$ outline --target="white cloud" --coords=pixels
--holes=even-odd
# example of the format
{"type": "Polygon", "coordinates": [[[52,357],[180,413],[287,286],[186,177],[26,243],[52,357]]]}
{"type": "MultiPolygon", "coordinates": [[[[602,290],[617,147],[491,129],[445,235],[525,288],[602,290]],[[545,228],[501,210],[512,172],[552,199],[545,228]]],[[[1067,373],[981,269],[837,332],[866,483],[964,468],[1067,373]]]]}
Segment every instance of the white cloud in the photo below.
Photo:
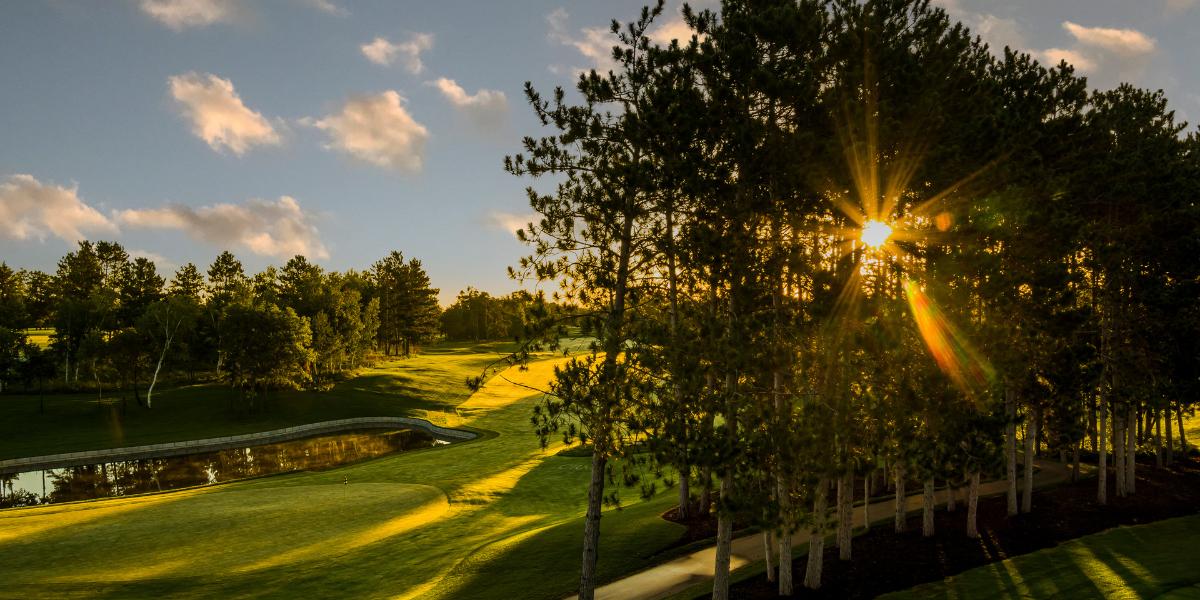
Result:
{"type": "Polygon", "coordinates": [[[375,96],[356,96],[348,99],[340,114],[329,115],[319,121],[309,118],[302,119],[300,123],[322,129],[330,136],[331,142],[325,148],[339,151],[385,168],[417,174],[422,168],[428,136],[426,128],[415,121],[402,105],[406,100],[396,92],[390,90],[375,96]]]}
{"type": "Polygon", "coordinates": [[[337,5],[327,0],[298,0],[301,2],[328,14],[341,17],[349,16],[349,11],[343,7],[337,5]]]}
{"type": "Polygon", "coordinates": [[[1067,49],[1052,48],[1042,51],[1035,51],[1031,53],[1034,57],[1043,63],[1047,67],[1056,67],[1061,61],[1065,61],[1079,71],[1084,73],[1095,71],[1097,67],[1097,63],[1081,53],[1076,51],[1067,49]]]}
{"type": "Polygon", "coordinates": [[[161,208],[114,211],[114,219],[125,225],[142,228],[177,229],[185,232],[191,237],[219,246],[242,246],[257,254],[282,258],[300,254],[316,258],[328,258],[328,251],[319,238],[319,233],[315,225],[316,215],[300,207],[292,197],[282,196],[277,203],[253,198],[241,205],[221,204],[196,209],[182,204],[166,203],[161,208]]]}
{"type": "Polygon", "coordinates": [[[261,114],[246,107],[235,90],[230,80],[220,78],[214,75],[190,72],[169,78],[171,94],[180,105],[182,114],[192,122],[192,132],[207,143],[215,151],[219,151],[223,145],[240,156],[254,145],[278,145],[282,141],[275,129],[261,114]]]}
{"type": "Polygon", "coordinates": [[[601,74],[619,70],[619,65],[612,59],[612,48],[620,43],[613,33],[607,28],[585,28],[580,30],[582,36],[577,38],[570,33],[566,25],[568,14],[564,9],[558,8],[546,17],[552,27],[547,39],[551,41],[574,47],[592,62],[592,67],[601,74]]]}
{"type": "Polygon", "coordinates": [[[501,229],[516,235],[517,230],[525,229],[528,234],[528,224],[537,222],[539,215],[535,214],[516,214],[493,211],[489,215],[488,223],[490,228],[501,229]]]}
{"type": "Polygon", "coordinates": [[[361,46],[361,51],[370,61],[383,66],[388,66],[397,60],[401,61],[405,69],[414,74],[419,74],[424,70],[424,66],[420,59],[420,52],[432,49],[434,37],[430,34],[418,33],[410,36],[408,41],[398,44],[393,44],[383,37],[377,37],[373,42],[361,46]]]}
{"type": "Polygon", "coordinates": [[[646,33],[646,36],[652,41],[664,47],[669,46],[672,40],[678,40],[681,46],[686,46],[694,34],[694,32],[683,19],[680,15],[668,21],[663,22],[646,33]]]}
{"type": "Polygon", "coordinates": [[[1126,29],[1088,28],[1068,21],[1063,23],[1063,28],[1072,34],[1080,43],[1101,48],[1127,56],[1143,55],[1154,52],[1157,41],[1136,30],[1126,29]]]}
{"type": "Polygon", "coordinates": [[[446,99],[461,113],[465,115],[480,132],[490,135],[498,135],[508,131],[510,109],[505,94],[501,91],[481,89],[474,95],[468,95],[454,80],[446,78],[426,83],[438,87],[446,99]]]}
{"type": "Polygon", "coordinates": [[[169,279],[178,266],[174,263],[160,254],[141,250],[133,250],[128,252],[131,258],[146,258],[155,264],[156,270],[159,275],[169,279]]]}
{"type": "Polygon", "coordinates": [[[169,28],[179,31],[189,27],[204,27],[221,22],[233,22],[242,11],[242,8],[236,0],[140,0],[139,7],[143,12],[169,28]]]}
{"type": "Polygon", "coordinates": [[[31,175],[17,174],[10,176],[8,183],[0,184],[0,237],[18,240],[24,240],[33,237],[43,241],[49,234],[70,242],[84,239],[83,230],[110,233],[118,233],[117,226],[92,207],[84,203],[78,196],[78,186],[67,188],[52,184],[40,182],[31,175]]]}

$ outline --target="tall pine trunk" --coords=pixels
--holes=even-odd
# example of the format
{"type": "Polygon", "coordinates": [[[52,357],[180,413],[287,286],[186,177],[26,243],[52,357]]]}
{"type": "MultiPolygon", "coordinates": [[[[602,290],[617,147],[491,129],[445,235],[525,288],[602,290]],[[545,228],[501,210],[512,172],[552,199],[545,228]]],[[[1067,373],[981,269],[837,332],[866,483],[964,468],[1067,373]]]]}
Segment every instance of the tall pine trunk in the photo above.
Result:
{"type": "Polygon", "coordinates": [[[604,486],[604,471],[607,460],[600,450],[594,448],[592,457],[591,472],[585,520],[584,542],[579,593],[580,600],[594,600],[594,593],[598,552],[599,531],[601,514],[601,503],[604,486]]]}
{"type": "Polygon", "coordinates": [[[905,480],[906,472],[903,463],[898,460],[895,463],[895,533],[902,533],[906,532],[906,513],[905,480]]]}
{"type": "Polygon", "coordinates": [[[828,475],[821,475],[816,489],[813,512],[814,520],[814,529],[810,537],[808,560],[804,584],[807,588],[816,590],[820,588],[823,562],[827,502],[830,484],[828,475]]]}
{"type": "Polygon", "coordinates": [[[1154,432],[1156,455],[1156,468],[1161,470],[1164,466],[1163,458],[1163,450],[1162,427],[1159,411],[1156,408],[1153,413],[1154,432]]]}
{"type": "Polygon", "coordinates": [[[1016,425],[1014,421],[1016,414],[1016,405],[1015,392],[1011,385],[1007,385],[1005,405],[1006,412],[1009,422],[1006,426],[1005,441],[1007,489],[1007,516],[1014,516],[1018,514],[1016,443],[1015,435],[1016,431],[1016,425]]]}
{"type": "Polygon", "coordinates": [[[1022,512],[1027,513],[1031,512],[1033,484],[1035,441],[1037,437],[1038,415],[1037,410],[1031,409],[1027,415],[1025,438],[1025,450],[1024,481],[1022,499],[1022,512]]]}
{"type": "Polygon", "coordinates": [[[1169,402],[1164,410],[1164,415],[1166,439],[1166,463],[1168,466],[1172,466],[1174,461],[1174,445],[1172,428],[1171,409],[1169,402]]]}
{"type": "Polygon", "coordinates": [[[1126,439],[1124,418],[1122,417],[1118,408],[1115,405],[1112,410],[1114,446],[1114,468],[1116,475],[1116,496],[1122,498],[1126,496],[1126,476],[1127,470],[1125,458],[1125,453],[1126,439]]]}
{"type": "MultiPolygon", "coordinates": [[[[1127,470],[1126,479],[1126,491],[1127,495],[1132,495],[1136,493],[1136,457],[1137,447],[1134,428],[1129,426],[1129,442],[1126,449],[1126,466],[1127,470]]],[[[1130,420],[1137,420],[1137,407],[1131,406],[1129,410],[1130,420]]]]}
{"type": "Polygon", "coordinates": [[[979,537],[977,529],[977,511],[979,495],[980,473],[971,473],[969,487],[967,491],[967,533],[968,537],[975,538],[979,537]]]}
{"type": "Polygon", "coordinates": [[[1184,428],[1183,413],[1182,409],[1176,411],[1176,417],[1177,417],[1181,451],[1184,455],[1186,457],[1188,453],[1188,449],[1185,430],[1184,428]]]}
{"type": "MultiPolygon", "coordinates": [[[[722,507],[718,514],[717,541],[715,563],[715,570],[712,600],[728,600],[729,594],[729,585],[733,523],[732,516],[722,503],[722,507]]],[[[732,492],[733,475],[731,464],[722,480],[720,488],[721,499],[725,501],[732,492]]]]}
{"type": "MultiPolygon", "coordinates": [[[[777,473],[776,490],[781,510],[785,517],[783,529],[779,538],[779,574],[778,579],[780,596],[792,596],[794,589],[792,570],[792,531],[786,524],[790,521],[791,490],[784,476],[783,470],[779,469],[777,473]]],[[[783,419],[783,412],[787,407],[786,399],[782,389],[782,373],[774,372],[774,388],[777,419],[783,419]]]]}
{"type": "Polygon", "coordinates": [[[864,477],[863,485],[864,497],[863,507],[864,519],[864,529],[869,531],[871,522],[870,511],[871,486],[874,475],[875,469],[869,469],[864,477]]]}
{"type": "Polygon", "coordinates": [[[836,542],[839,549],[839,560],[850,560],[852,555],[853,505],[853,489],[855,476],[853,470],[849,470],[838,482],[837,495],[838,511],[837,509],[838,527],[836,542]]]}
{"type": "Polygon", "coordinates": [[[935,524],[934,520],[935,514],[935,480],[931,477],[923,481],[923,537],[930,537],[934,535],[935,524]]]}
{"type": "Polygon", "coordinates": [[[1102,374],[1100,386],[1100,395],[1098,425],[1098,468],[1097,477],[1098,481],[1097,494],[1097,503],[1102,506],[1107,505],[1107,456],[1108,450],[1107,445],[1108,435],[1107,431],[1108,427],[1108,405],[1106,387],[1106,378],[1107,366],[1102,368],[1102,374]]]}

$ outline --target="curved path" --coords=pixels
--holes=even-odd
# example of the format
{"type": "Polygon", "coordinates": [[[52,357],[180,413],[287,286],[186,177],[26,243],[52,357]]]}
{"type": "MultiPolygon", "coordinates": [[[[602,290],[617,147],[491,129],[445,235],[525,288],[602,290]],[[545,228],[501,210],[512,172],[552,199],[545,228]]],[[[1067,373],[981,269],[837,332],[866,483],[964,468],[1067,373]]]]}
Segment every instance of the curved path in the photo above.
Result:
{"type": "MultiPolygon", "coordinates": [[[[715,546],[678,558],[598,588],[595,596],[597,600],[657,600],[668,597],[714,578],[715,546]]],[[[732,540],[731,571],[764,560],[765,550],[761,533],[732,540]]],[[[1034,459],[1040,470],[1034,477],[1034,486],[1065,482],[1068,473],[1059,462],[1034,459]]],[[[895,519],[895,500],[889,499],[870,504],[871,523],[895,519]]],[[[979,492],[981,497],[1003,493],[1007,490],[1007,481],[1001,480],[981,484],[979,492]]],[[[906,511],[923,509],[923,494],[917,494],[906,497],[906,511]]],[[[793,549],[809,543],[810,535],[806,530],[793,535],[793,549]]],[[[853,508],[854,526],[859,527],[865,524],[863,506],[853,508]]],[[[946,491],[936,491],[936,502],[943,505],[946,501],[946,491]]],[[[1024,477],[1018,479],[1018,489],[1023,489],[1024,477]]]]}

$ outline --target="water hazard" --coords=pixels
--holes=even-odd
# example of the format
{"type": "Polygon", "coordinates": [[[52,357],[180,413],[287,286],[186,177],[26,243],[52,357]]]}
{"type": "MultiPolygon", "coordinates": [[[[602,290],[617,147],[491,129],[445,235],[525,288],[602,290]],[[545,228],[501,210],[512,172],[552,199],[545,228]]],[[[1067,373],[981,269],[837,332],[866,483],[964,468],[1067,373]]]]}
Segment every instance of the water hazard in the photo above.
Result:
{"type": "Polygon", "coordinates": [[[421,430],[365,429],[263,445],[155,459],[146,459],[32,471],[0,476],[0,508],[57,503],[171,490],[296,470],[321,470],[397,452],[432,446],[441,443],[421,430]]]}

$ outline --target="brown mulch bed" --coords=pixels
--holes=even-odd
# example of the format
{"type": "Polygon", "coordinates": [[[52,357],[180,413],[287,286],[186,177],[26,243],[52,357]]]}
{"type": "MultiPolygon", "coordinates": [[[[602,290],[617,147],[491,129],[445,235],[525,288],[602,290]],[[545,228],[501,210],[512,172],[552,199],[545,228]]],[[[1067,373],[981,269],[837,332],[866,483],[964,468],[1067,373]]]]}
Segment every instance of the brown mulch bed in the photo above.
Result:
{"type": "MultiPolygon", "coordinates": [[[[871,531],[853,539],[853,560],[839,561],[837,547],[826,547],[821,589],[814,591],[802,586],[808,558],[800,556],[793,562],[794,598],[865,599],[942,579],[976,567],[1056,545],[1061,542],[1124,525],[1134,525],[1200,513],[1200,458],[1177,459],[1174,466],[1157,472],[1153,463],[1138,462],[1135,495],[1116,499],[1114,473],[1110,467],[1108,483],[1108,507],[1096,504],[1096,481],[1093,477],[1075,485],[1066,484],[1035,491],[1031,513],[1008,518],[1006,496],[980,499],[977,525],[981,539],[969,539],[965,533],[966,510],[961,505],[956,512],[937,511],[935,523],[936,536],[923,538],[921,516],[909,518],[906,534],[896,534],[891,523],[874,527],[871,531]]],[[[732,585],[730,599],[755,599],[778,598],[776,582],[768,582],[764,573],[732,585]]]]}
{"type": "MultiPolygon", "coordinates": [[[[717,522],[715,505],[711,508],[709,516],[701,518],[695,514],[697,510],[695,506],[692,507],[692,516],[684,520],[679,519],[678,512],[678,506],[675,506],[660,516],[664,519],[685,526],[686,530],[678,540],[662,551],[670,550],[698,541],[711,539],[717,536],[717,522]]],[[[733,529],[737,532],[750,526],[748,519],[743,518],[735,521],[733,529]]]]}

